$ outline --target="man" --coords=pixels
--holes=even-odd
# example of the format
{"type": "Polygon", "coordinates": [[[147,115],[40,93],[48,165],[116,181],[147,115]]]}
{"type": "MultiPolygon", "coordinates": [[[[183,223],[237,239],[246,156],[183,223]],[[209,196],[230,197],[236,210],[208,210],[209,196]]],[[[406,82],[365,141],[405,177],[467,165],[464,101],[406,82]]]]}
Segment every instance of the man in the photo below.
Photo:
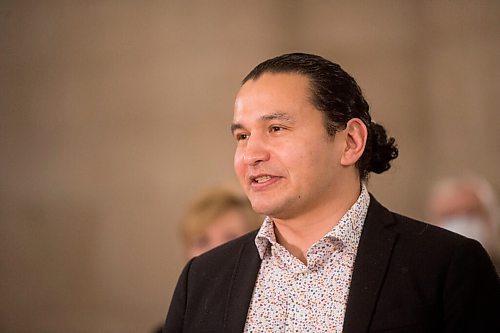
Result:
{"type": "Polygon", "coordinates": [[[364,184],[370,172],[380,173],[388,169],[398,152],[392,137],[388,139],[382,126],[371,121],[368,106],[356,82],[336,64],[315,55],[287,54],[262,62],[244,80],[235,102],[232,131],[237,143],[234,162],[236,173],[254,209],[267,216],[260,230],[246,235],[191,260],[182,272],[169,309],[164,332],[480,332],[497,331],[500,327],[497,317],[500,312],[500,283],[489,258],[478,242],[390,212],[369,195],[364,184]]]}

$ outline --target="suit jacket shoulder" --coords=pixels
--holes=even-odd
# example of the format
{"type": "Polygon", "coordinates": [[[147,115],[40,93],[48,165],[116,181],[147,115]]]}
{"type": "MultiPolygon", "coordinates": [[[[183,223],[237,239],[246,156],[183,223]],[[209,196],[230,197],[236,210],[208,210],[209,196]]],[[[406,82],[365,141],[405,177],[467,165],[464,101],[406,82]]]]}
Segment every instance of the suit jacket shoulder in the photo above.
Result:
{"type": "Polygon", "coordinates": [[[500,326],[496,313],[500,313],[500,284],[490,259],[478,242],[440,228],[391,212],[382,206],[372,197],[362,234],[355,263],[344,324],[344,332],[363,332],[390,329],[399,329],[403,331],[430,332],[437,331],[441,332],[496,331],[500,326]]]}

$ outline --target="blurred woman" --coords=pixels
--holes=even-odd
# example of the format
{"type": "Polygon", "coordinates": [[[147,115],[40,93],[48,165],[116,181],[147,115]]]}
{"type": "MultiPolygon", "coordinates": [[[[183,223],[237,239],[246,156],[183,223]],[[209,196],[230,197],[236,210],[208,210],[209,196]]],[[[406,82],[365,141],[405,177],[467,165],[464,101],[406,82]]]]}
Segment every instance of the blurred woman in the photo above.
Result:
{"type": "Polygon", "coordinates": [[[211,189],[195,200],[185,213],[181,221],[181,227],[187,256],[190,258],[201,254],[217,246],[243,235],[248,232],[258,228],[263,219],[257,214],[252,209],[248,199],[244,196],[225,188],[215,188],[211,189]]]}

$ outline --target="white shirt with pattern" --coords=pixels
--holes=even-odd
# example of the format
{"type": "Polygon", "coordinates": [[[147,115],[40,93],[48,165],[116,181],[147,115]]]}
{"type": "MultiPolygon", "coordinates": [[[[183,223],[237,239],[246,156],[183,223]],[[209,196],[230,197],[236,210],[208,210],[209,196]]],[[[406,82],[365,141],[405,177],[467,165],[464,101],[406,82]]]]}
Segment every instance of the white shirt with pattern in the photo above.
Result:
{"type": "Polygon", "coordinates": [[[262,260],[248,312],[244,332],[251,333],[274,332],[315,332],[341,332],[347,303],[354,262],[364,222],[371,197],[363,183],[360,195],[354,205],[345,213],[336,226],[317,242],[311,246],[306,255],[307,265],[292,255],[276,241],[273,220],[267,216],[256,237],[255,242],[262,260]]]}

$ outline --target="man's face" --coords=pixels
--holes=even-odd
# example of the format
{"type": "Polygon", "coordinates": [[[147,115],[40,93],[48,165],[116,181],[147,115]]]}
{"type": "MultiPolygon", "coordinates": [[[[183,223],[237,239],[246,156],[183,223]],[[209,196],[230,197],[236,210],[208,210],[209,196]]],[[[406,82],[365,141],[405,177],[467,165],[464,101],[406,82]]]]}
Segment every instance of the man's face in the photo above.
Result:
{"type": "Polygon", "coordinates": [[[310,103],[309,79],[302,75],[285,73],[275,74],[267,73],[255,80],[247,81],[241,88],[236,98],[232,130],[237,143],[234,160],[235,171],[255,211],[279,219],[290,219],[329,205],[340,194],[337,186],[341,179],[342,169],[340,158],[345,147],[342,143],[343,132],[336,133],[335,139],[328,136],[325,129],[323,114],[310,103]]]}

